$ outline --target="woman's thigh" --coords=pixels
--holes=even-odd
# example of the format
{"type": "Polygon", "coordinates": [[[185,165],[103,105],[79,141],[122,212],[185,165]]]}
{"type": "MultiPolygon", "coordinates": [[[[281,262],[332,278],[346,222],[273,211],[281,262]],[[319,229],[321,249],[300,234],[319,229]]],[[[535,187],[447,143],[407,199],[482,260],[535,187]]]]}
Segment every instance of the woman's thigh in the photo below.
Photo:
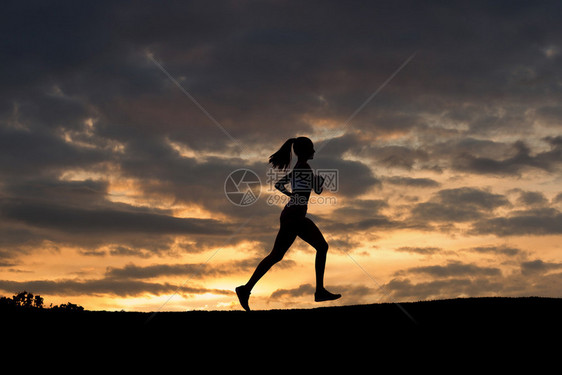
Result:
{"type": "Polygon", "coordinates": [[[304,217],[300,222],[297,228],[297,235],[306,242],[312,246],[316,249],[326,248],[327,242],[319,229],[316,225],[310,218],[304,217]]]}
{"type": "Polygon", "coordinates": [[[276,237],[272,251],[272,254],[278,256],[282,258],[294,241],[296,239],[297,233],[293,225],[292,224],[281,221],[280,228],[276,237]]]}

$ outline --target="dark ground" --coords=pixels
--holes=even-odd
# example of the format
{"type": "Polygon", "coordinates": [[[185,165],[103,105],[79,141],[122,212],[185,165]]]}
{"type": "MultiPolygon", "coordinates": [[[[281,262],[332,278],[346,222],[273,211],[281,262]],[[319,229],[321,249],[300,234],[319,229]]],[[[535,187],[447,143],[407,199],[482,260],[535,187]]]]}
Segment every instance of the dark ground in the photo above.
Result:
{"type": "Polygon", "coordinates": [[[254,368],[261,358],[270,358],[269,370],[275,369],[299,358],[329,369],[333,366],[342,366],[344,357],[349,367],[359,363],[370,363],[377,366],[389,362],[401,368],[419,362],[441,364],[454,358],[457,364],[468,366],[483,358],[512,364],[524,362],[538,355],[542,358],[536,365],[543,364],[554,358],[558,359],[562,329],[562,299],[528,297],[524,298],[470,298],[394,304],[395,303],[321,308],[301,310],[237,311],[201,311],[148,313],[91,311],[77,312],[62,312],[40,311],[3,313],[3,341],[13,343],[12,348],[21,348],[31,356],[54,350],[64,356],[86,356],[94,366],[93,358],[117,357],[122,360],[129,358],[136,367],[144,360],[148,362],[161,360],[162,365],[173,363],[186,366],[204,358],[212,358],[211,366],[226,366],[241,359],[246,367],[254,368]]]}

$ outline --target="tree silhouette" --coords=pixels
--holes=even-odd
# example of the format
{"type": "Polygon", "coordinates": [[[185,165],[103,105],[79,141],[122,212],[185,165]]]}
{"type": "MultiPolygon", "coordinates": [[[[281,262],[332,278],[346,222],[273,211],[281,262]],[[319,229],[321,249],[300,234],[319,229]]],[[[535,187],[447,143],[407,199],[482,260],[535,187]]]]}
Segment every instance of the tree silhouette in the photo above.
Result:
{"type": "Polygon", "coordinates": [[[12,296],[13,303],[16,307],[31,308],[35,307],[36,308],[42,308],[43,302],[43,298],[39,296],[35,296],[31,293],[24,291],[12,296]]]}
{"type": "MultiPolygon", "coordinates": [[[[12,296],[12,298],[0,297],[0,309],[5,310],[44,310],[44,300],[41,296],[23,291],[12,296]]],[[[57,311],[64,311],[77,312],[84,311],[83,307],[69,302],[67,303],[53,306],[52,303],[49,309],[57,311]]]]}
{"type": "Polygon", "coordinates": [[[44,300],[41,296],[37,295],[36,295],[34,299],[34,306],[41,309],[42,307],[43,309],[43,304],[44,300]]]}
{"type": "Polygon", "coordinates": [[[84,311],[84,308],[81,306],[68,302],[67,304],[61,304],[57,306],[54,306],[50,309],[60,311],[79,312],[84,311]]]}

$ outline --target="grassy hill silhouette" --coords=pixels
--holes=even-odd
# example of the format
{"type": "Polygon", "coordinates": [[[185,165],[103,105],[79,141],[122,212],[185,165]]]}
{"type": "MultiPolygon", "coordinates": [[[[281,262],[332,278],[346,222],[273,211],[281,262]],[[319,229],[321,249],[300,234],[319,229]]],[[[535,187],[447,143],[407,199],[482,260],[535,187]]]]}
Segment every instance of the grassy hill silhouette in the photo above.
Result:
{"type": "Polygon", "coordinates": [[[14,326],[24,326],[40,331],[60,334],[80,330],[94,335],[104,333],[107,337],[127,335],[132,332],[164,337],[168,333],[176,335],[200,336],[203,341],[205,332],[236,337],[242,337],[261,334],[267,329],[274,329],[277,335],[286,336],[296,335],[300,332],[307,332],[313,335],[332,334],[335,330],[344,336],[359,332],[367,335],[372,334],[379,337],[397,334],[411,334],[423,332],[451,332],[472,334],[486,332],[525,332],[529,333],[545,331],[552,332],[561,329],[562,299],[554,298],[524,297],[519,298],[487,297],[483,298],[467,298],[399,303],[386,303],[305,309],[244,311],[128,312],[93,311],[72,312],[60,311],[14,311],[6,313],[14,326]]]}
{"type": "Polygon", "coordinates": [[[269,372],[273,369],[285,368],[292,372],[302,368],[331,370],[335,364],[350,371],[390,365],[417,370],[419,363],[431,361],[441,364],[455,362],[452,373],[460,372],[467,366],[485,362],[489,370],[491,363],[499,363],[502,370],[529,358],[557,358],[561,329],[562,299],[533,297],[517,298],[465,298],[404,303],[387,303],[306,309],[251,311],[123,312],[98,311],[30,310],[2,312],[4,341],[6,358],[10,358],[10,352],[23,353],[27,359],[41,355],[50,360],[51,353],[81,361],[84,368],[94,365],[121,366],[122,370],[132,371],[131,366],[146,371],[144,363],[167,366],[169,371],[178,371],[178,366],[190,366],[201,361],[209,368],[229,368],[242,361],[258,372],[269,372]]]}

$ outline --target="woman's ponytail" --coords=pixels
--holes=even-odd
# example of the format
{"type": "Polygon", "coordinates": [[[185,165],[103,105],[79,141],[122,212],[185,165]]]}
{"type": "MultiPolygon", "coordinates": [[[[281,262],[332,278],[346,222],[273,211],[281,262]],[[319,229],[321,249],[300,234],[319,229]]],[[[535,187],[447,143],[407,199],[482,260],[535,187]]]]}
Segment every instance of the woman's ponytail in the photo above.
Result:
{"type": "Polygon", "coordinates": [[[292,147],[296,139],[297,138],[290,138],[283,144],[279,150],[270,156],[269,161],[273,166],[273,167],[281,170],[285,170],[289,167],[291,160],[292,151],[292,147]]]}

